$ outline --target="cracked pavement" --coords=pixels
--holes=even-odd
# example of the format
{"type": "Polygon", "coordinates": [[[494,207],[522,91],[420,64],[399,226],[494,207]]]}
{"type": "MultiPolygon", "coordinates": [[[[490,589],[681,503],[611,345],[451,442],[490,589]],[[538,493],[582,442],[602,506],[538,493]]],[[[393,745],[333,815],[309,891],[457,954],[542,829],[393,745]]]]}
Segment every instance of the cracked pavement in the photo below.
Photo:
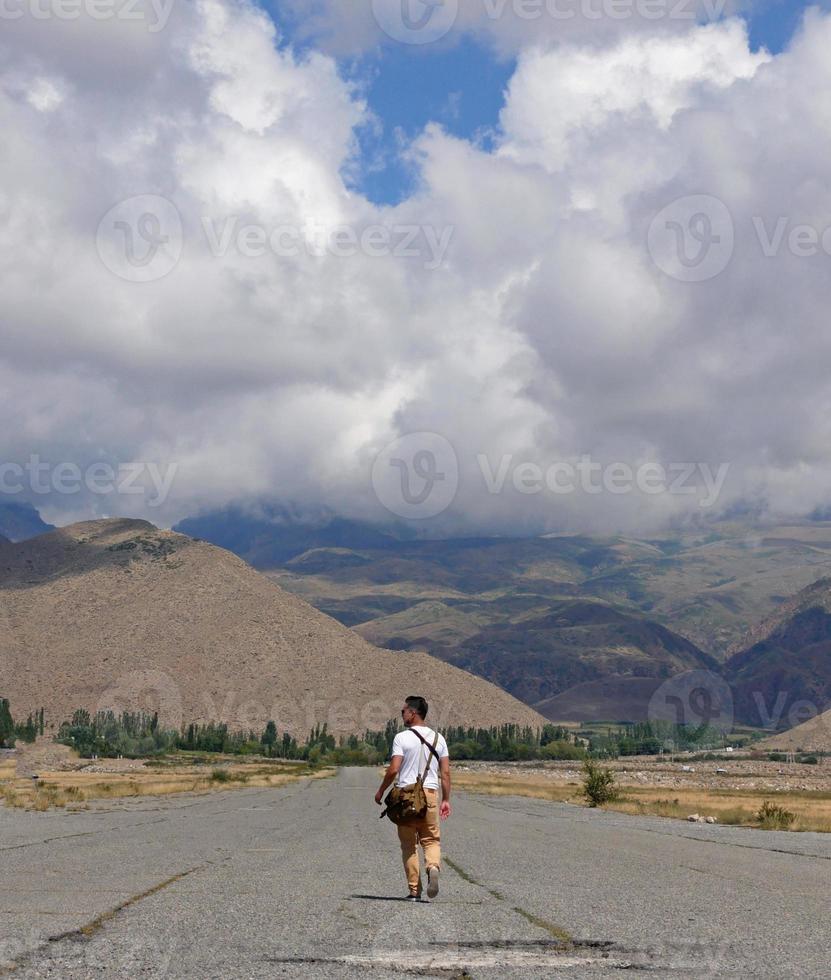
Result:
{"type": "Polygon", "coordinates": [[[831,836],[767,832],[621,815],[520,798],[456,795],[454,816],[443,828],[446,863],[438,900],[413,906],[400,900],[406,891],[394,826],[380,819],[372,799],[378,780],[374,770],[343,769],[332,779],[299,782],[282,788],[242,790],[199,796],[107,802],[78,813],[0,810],[0,969],[21,977],[93,978],[376,977],[415,975],[486,977],[547,977],[561,972],[575,976],[808,977],[826,975],[831,836]]]}

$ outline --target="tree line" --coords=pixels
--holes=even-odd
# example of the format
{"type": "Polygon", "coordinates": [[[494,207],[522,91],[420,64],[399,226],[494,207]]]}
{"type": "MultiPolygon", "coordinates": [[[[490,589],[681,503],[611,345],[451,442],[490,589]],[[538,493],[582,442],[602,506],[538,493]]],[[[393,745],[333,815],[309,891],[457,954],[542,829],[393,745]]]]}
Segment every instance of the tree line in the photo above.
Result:
{"type": "Polygon", "coordinates": [[[25,722],[15,722],[12,716],[9,700],[0,698],[0,748],[14,748],[17,740],[31,743],[35,741],[38,735],[44,735],[44,709],[42,708],[37,712],[29,714],[25,722]]]}
{"type": "MultiPolygon", "coordinates": [[[[380,730],[365,732],[361,735],[335,736],[326,725],[316,725],[302,741],[288,732],[279,733],[275,721],[269,721],[263,731],[231,731],[225,723],[191,723],[179,731],[161,727],[157,713],[127,712],[117,715],[111,711],[92,714],[85,710],[77,710],[70,721],[60,725],[56,740],[74,748],[84,757],[151,757],[179,751],[240,755],[262,755],[272,758],[344,765],[381,764],[389,757],[400,724],[391,720],[380,730]]],[[[587,751],[565,728],[549,725],[536,729],[511,725],[478,728],[453,726],[443,730],[452,758],[499,761],[561,759],[583,759],[587,751]]]]}
{"type": "MultiPolygon", "coordinates": [[[[724,733],[707,725],[681,725],[658,720],[619,726],[614,729],[610,727],[603,733],[588,733],[589,753],[594,758],[616,758],[622,756],[655,755],[665,752],[701,751],[724,746],[724,733]]],[[[739,744],[740,739],[733,744],[739,744]]]]}
{"type": "MultiPolygon", "coordinates": [[[[316,725],[303,740],[287,732],[279,732],[275,721],[269,721],[264,730],[230,730],[226,723],[192,723],[179,730],[163,728],[157,715],[146,712],[89,712],[80,708],[59,729],[55,740],[71,746],[83,757],[152,757],[180,751],[238,755],[261,755],[272,758],[344,765],[373,765],[383,763],[389,756],[400,723],[390,720],[383,729],[350,736],[334,736],[325,725],[316,725]]],[[[683,726],[661,721],[609,727],[605,732],[589,731],[578,732],[551,724],[538,728],[510,725],[483,727],[450,726],[442,730],[453,760],[511,761],[582,760],[589,758],[614,758],[633,755],[653,755],[665,751],[704,750],[722,745],[723,734],[705,726],[683,726]]],[[[26,722],[14,723],[8,700],[0,699],[0,746],[13,747],[15,739],[31,742],[44,731],[43,709],[28,716],[26,722]]]]}

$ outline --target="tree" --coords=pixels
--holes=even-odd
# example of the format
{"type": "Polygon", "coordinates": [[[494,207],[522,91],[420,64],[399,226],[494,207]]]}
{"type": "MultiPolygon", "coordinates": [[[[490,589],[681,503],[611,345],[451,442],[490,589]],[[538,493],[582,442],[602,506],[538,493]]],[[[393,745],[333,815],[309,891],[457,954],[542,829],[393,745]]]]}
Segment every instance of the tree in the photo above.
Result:
{"type": "Polygon", "coordinates": [[[36,739],[38,732],[38,726],[34,715],[29,714],[25,723],[20,723],[15,726],[15,734],[23,741],[29,743],[33,743],[36,739]]]}
{"type": "Polygon", "coordinates": [[[266,748],[268,755],[273,755],[274,750],[277,740],[277,728],[274,721],[270,720],[267,724],[264,732],[261,738],[262,745],[266,748]]]}
{"type": "Polygon", "coordinates": [[[585,760],[583,768],[585,773],[583,787],[583,794],[591,807],[597,807],[607,803],[612,802],[618,798],[618,791],[615,785],[615,779],[613,771],[602,767],[592,760],[585,760]]]}
{"type": "Polygon", "coordinates": [[[15,727],[10,710],[10,702],[6,699],[0,699],[0,746],[8,745],[13,748],[15,727]]]}

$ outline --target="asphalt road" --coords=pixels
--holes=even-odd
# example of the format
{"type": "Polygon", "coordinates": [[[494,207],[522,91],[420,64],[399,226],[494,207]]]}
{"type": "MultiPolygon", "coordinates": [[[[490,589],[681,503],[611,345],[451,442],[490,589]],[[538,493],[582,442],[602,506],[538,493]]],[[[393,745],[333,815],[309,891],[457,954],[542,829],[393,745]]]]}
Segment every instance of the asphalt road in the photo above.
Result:
{"type": "Polygon", "coordinates": [[[828,976],[831,837],[741,830],[625,816],[525,799],[457,795],[455,815],[444,827],[446,865],[438,900],[417,905],[401,901],[406,889],[393,825],[379,819],[373,800],[376,772],[347,768],[331,779],[301,782],[279,790],[243,790],[207,796],[109,803],[75,815],[0,810],[0,972],[13,967],[14,977],[244,978],[285,977],[382,978],[415,974],[478,978],[574,976],[821,977],[828,976]]]}

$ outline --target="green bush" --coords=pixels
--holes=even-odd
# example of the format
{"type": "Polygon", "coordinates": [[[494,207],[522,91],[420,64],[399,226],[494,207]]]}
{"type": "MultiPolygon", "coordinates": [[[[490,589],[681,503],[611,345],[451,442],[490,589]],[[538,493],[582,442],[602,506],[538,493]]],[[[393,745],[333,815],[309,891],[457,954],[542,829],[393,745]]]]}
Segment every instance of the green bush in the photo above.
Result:
{"type": "Polygon", "coordinates": [[[557,740],[548,743],[542,747],[541,752],[543,758],[554,760],[583,760],[586,756],[586,752],[583,746],[566,741],[557,740]]]}
{"type": "Polygon", "coordinates": [[[212,769],[211,778],[212,782],[225,783],[229,782],[233,779],[231,773],[224,769],[212,769]]]}
{"type": "Polygon", "coordinates": [[[765,800],[757,814],[757,818],[762,828],[768,830],[788,830],[796,820],[796,814],[786,809],[780,805],[765,800]]]}
{"type": "Polygon", "coordinates": [[[584,777],[583,788],[582,792],[591,807],[597,807],[616,800],[619,796],[612,770],[602,767],[595,762],[587,759],[583,763],[584,777]]]}
{"type": "Polygon", "coordinates": [[[804,756],[798,759],[798,762],[802,764],[814,765],[818,765],[819,761],[818,757],[814,755],[807,755],[809,756],[804,756]]]}
{"type": "Polygon", "coordinates": [[[382,753],[372,746],[365,744],[360,744],[354,747],[339,747],[329,752],[325,758],[326,762],[336,765],[353,766],[372,766],[381,764],[384,760],[382,753]]]}

